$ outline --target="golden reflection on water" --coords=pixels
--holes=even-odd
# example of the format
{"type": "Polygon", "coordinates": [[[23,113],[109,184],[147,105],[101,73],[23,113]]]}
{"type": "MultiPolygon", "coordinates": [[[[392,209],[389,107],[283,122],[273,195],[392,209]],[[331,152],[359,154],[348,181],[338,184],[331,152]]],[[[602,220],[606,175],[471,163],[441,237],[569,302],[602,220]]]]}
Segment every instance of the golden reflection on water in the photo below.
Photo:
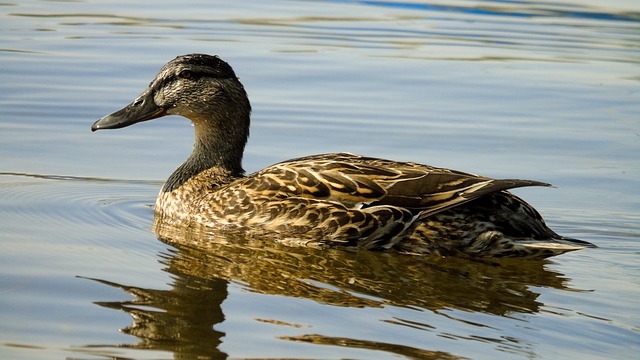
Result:
{"type": "MultiPolygon", "coordinates": [[[[287,246],[231,234],[216,234],[204,231],[181,229],[156,221],[154,229],[159,239],[175,248],[173,252],[160,255],[160,261],[173,279],[170,290],[156,290],[129,286],[96,279],[100,282],[124,290],[135,297],[131,301],[97,302],[101,306],[126,311],[133,319],[133,323],[122,331],[138,338],[139,343],[115,346],[171,351],[177,354],[219,357],[226,356],[218,347],[224,334],[214,328],[226,319],[221,306],[227,296],[229,282],[240,283],[247,291],[311,300],[324,304],[341,307],[376,308],[391,306],[428,310],[455,320],[450,309],[509,316],[514,314],[539,312],[542,305],[537,299],[540,294],[531,289],[538,287],[569,289],[564,275],[545,268],[546,262],[528,261],[471,261],[466,259],[411,256],[388,252],[378,252],[327,248],[323,249],[287,246]]],[[[455,358],[451,354],[361,339],[326,336],[310,333],[301,336],[279,337],[283,340],[384,351],[410,357],[455,358]]],[[[435,329],[428,324],[413,322],[409,319],[396,318],[387,322],[413,327],[435,329]]],[[[254,319],[258,321],[279,324],[277,319],[254,319]]],[[[293,324],[297,328],[302,329],[313,326],[293,324]]]]}

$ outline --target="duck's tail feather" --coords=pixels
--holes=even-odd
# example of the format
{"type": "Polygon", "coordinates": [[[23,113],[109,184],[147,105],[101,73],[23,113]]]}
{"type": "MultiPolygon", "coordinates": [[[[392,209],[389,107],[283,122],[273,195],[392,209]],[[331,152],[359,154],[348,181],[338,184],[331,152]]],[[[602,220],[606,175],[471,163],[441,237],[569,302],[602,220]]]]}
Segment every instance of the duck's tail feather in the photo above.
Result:
{"type": "Polygon", "coordinates": [[[571,238],[558,236],[560,237],[542,240],[534,239],[525,239],[512,240],[514,245],[528,255],[526,257],[534,259],[543,259],[548,257],[560,255],[569,252],[589,248],[597,248],[597,246],[589,242],[571,238]]]}

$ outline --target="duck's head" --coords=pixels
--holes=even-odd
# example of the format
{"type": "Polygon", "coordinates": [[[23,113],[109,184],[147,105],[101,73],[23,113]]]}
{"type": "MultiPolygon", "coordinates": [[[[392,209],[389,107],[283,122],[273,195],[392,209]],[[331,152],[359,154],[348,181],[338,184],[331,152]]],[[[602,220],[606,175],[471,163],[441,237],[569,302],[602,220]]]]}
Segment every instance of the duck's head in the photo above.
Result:
{"type": "MultiPolygon", "coordinates": [[[[124,108],[100,119],[91,126],[92,131],[125,127],[136,123],[154,119],[167,115],[180,115],[192,120],[196,128],[196,138],[199,130],[211,136],[225,137],[232,134],[236,137],[244,138],[245,143],[248,136],[249,122],[251,107],[245,91],[230,65],[216,56],[201,54],[191,54],[178,57],[163,66],[159,73],[139,97],[124,108]]],[[[229,142],[229,138],[219,140],[229,142]]]]}

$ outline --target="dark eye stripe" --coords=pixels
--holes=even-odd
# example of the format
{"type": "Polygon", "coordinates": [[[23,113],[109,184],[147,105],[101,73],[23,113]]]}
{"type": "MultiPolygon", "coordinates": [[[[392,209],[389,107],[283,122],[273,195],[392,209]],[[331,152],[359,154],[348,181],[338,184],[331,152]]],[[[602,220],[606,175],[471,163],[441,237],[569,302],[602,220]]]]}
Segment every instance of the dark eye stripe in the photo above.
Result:
{"type": "Polygon", "coordinates": [[[197,55],[180,57],[169,63],[164,66],[161,72],[166,74],[164,78],[158,80],[154,83],[149,84],[156,90],[157,90],[178,79],[196,80],[205,77],[221,79],[236,79],[235,74],[230,66],[225,62],[216,57],[197,55]],[[182,68],[179,72],[177,68],[182,68]]]}
{"type": "Polygon", "coordinates": [[[178,74],[173,74],[167,77],[163,82],[165,84],[172,81],[176,80],[176,78],[180,78],[189,80],[193,80],[204,77],[218,78],[220,79],[233,77],[228,74],[221,72],[215,70],[217,69],[204,68],[202,69],[185,69],[181,70],[178,74]]]}

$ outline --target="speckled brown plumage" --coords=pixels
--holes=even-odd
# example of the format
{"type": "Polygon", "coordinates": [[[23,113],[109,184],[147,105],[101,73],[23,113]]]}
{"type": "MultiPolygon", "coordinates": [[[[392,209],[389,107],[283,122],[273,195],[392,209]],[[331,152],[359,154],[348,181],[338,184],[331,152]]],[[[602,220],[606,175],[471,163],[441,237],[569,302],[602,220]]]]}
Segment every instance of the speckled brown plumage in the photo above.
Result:
{"type": "Polygon", "coordinates": [[[215,56],[192,54],[178,57],[164,66],[143,94],[122,110],[101,119],[93,125],[92,130],[122,127],[170,114],[182,115],[192,120],[195,128],[194,152],[168,179],[158,197],[155,210],[158,216],[172,223],[238,231],[255,236],[269,237],[289,244],[357,246],[368,249],[392,249],[412,253],[462,256],[543,258],[594,245],[583,241],[561,237],[547,227],[537,210],[506,190],[526,186],[549,186],[542,182],[515,179],[497,180],[471,174],[414,163],[398,162],[343,153],[317,155],[285,161],[245,177],[241,164],[242,153],[247,140],[251,107],[243,87],[228,64],[215,56]]]}

